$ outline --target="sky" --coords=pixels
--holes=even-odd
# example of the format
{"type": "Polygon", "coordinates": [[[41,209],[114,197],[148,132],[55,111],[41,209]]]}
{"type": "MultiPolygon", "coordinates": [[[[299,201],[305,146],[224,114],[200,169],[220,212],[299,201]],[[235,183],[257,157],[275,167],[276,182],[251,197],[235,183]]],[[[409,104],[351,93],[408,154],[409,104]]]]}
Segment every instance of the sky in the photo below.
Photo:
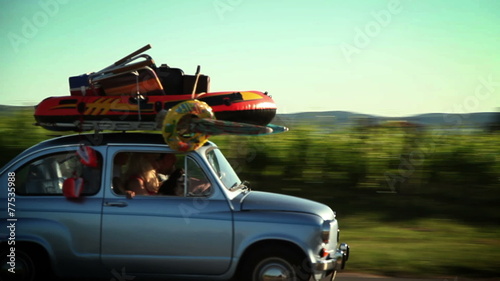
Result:
{"type": "Polygon", "coordinates": [[[146,52],[159,65],[163,63],[182,69],[188,74],[195,74],[197,65],[201,65],[201,73],[211,77],[211,92],[256,90],[269,92],[277,104],[279,113],[341,110],[383,116],[407,116],[424,113],[464,113],[497,111],[500,106],[500,0],[358,0],[348,1],[326,0],[297,1],[293,0],[161,0],[121,1],[33,0],[16,1],[0,0],[0,105],[37,105],[44,97],[69,95],[68,77],[100,70],[144,45],[151,44],[152,48],[146,52]]]}

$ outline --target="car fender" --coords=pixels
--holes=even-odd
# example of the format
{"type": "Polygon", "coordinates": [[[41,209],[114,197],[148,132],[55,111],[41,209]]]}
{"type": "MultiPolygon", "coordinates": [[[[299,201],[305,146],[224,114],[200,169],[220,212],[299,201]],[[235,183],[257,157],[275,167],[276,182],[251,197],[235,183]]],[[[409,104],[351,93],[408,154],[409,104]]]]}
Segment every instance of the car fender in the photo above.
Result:
{"type": "Polygon", "coordinates": [[[322,220],[319,216],[305,213],[293,212],[269,211],[262,212],[258,211],[246,211],[244,212],[236,212],[235,217],[235,242],[234,259],[239,260],[249,248],[257,243],[268,240],[281,241],[291,243],[300,248],[312,264],[316,261],[316,257],[321,245],[320,231],[322,220]]]}

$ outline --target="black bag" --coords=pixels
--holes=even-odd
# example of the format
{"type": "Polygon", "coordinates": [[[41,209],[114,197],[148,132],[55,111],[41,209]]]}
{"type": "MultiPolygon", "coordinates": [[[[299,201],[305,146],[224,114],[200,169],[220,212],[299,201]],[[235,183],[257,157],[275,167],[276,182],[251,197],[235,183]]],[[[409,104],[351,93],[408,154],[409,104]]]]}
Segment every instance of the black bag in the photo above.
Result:
{"type": "MultiPolygon", "coordinates": [[[[196,94],[202,93],[205,92],[209,92],[210,84],[210,80],[209,76],[204,75],[200,75],[197,84],[196,90],[196,94]]],[[[193,87],[196,80],[196,75],[185,75],[184,78],[183,94],[192,94],[193,90],[193,87]]]]}
{"type": "Polygon", "coordinates": [[[156,69],[157,74],[162,84],[164,92],[168,95],[179,95],[183,94],[183,85],[184,73],[181,69],[177,68],[172,68],[165,64],[163,64],[156,69]]]}

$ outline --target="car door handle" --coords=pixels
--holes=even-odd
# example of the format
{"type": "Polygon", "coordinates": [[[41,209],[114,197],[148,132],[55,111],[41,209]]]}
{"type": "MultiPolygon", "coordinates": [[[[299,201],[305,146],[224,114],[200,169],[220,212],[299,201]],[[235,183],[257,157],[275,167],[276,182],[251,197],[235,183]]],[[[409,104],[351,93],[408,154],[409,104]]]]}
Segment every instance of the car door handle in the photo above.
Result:
{"type": "Polygon", "coordinates": [[[125,202],[106,202],[105,201],[104,206],[115,207],[126,207],[128,204],[125,202]]]}

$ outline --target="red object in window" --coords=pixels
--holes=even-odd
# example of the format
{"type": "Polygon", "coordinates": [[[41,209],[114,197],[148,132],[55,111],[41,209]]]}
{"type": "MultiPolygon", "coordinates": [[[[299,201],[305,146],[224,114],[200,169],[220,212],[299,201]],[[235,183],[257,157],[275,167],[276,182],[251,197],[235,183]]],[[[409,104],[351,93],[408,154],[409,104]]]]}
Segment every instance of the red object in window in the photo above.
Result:
{"type": "Polygon", "coordinates": [[[67,198],[79,198],[82,192],[83,188],[83,180],[80,176],[76,178],[72,177],[71,178],[67,178],[63,183],[63,195],[67,198]]]}
{"type": "Polygon", "coordinates": [[[81,145],[76,152],[80,159],[80,162],[84,165],[89,167],[96,168],[98,165],[98,161],[96,151],[92,148],[88,146],[82,145],[81,145]]]}

